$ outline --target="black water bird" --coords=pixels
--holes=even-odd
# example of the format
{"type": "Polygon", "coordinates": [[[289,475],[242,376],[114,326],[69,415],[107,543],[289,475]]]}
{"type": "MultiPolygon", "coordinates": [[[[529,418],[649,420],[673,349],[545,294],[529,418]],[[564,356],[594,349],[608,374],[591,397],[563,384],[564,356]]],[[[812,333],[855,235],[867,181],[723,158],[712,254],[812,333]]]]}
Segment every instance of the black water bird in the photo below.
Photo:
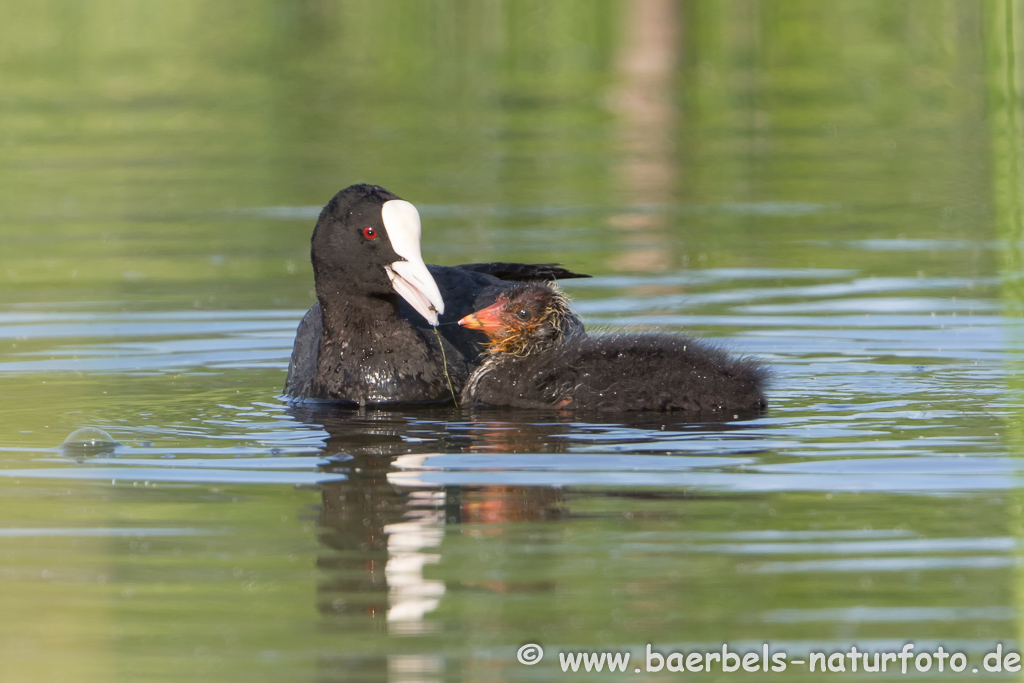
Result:
{"type": "Polygon", "coordinates": [[[425,265],[420,252],[420,220],[416,207],[380,186],[360,184],[339,191],[322,210],[312,235],[311,252],[317,302],[305,315],[297,330],[284,391],[294,399],[330,400],[358,405],[450,401],[479,360],[484,336],[450,323],[493,301],[505,281],[586,277],[550,264],[488,263],[449,267],[425,265]]]}
{"type": "Polygon", "coordinates": [[[567,299],[552,285],[538,282],[511,284],[500,293],[495,303],[460,320],[460,325],[485,332],[490,339],[485,360],[471,373],[460,396],[462,405],[482,404],[528,408],[552,407],[562,409],[614,412],[641,411],[682,411],[716,416],[729,412],[750,414],[768,407],[764,389],[768,373],[751,360],[736,358],[708,343],[680,335],[662,333],[587,335],[570,309],[567,299]]]}

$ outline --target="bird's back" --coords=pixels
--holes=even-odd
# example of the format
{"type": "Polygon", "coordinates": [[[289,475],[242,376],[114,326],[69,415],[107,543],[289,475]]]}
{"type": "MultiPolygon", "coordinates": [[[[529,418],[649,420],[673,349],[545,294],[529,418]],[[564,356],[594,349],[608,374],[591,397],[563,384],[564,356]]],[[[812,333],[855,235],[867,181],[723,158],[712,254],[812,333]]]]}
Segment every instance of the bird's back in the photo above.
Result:
{"type": "Polygon", "coordinates": [[[763,409],[767,404],[764,394],[765,370],[749,360],[735,358],[715,346],[683,336],[664,334],[616,334],[612,335],[585,335],[572,338],[559,346],[532,354],[524,358],[509,357],[493,358],[470,381],[470,401],[475,402],[529,408],[548,407],[609,412],[646,411],[680,411],[705,414],[721,413],[725,411],[749,412],[763,409]]]}
{"type": "Polygon", "coordinates": [[[680,411],[706,413],[759,410],[767,406],[763,391],[766,375],[762,368],[749,360],[734,357],[709,343],[682,336],[665,334],[621,334],[587,337],[564,350],[572,353],[572,357],[564,359],[576,367],[578,379],[571,393],[572,402],[601,410],[627,411],[632,410],[680,411]]]}

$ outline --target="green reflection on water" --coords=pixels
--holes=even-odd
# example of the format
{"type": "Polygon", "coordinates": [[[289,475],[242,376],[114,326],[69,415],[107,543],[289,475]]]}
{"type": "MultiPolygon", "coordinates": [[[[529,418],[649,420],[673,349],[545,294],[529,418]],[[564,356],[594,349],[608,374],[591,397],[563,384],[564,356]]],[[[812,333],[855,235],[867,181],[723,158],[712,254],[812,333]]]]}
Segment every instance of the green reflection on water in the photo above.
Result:
{"type": "MultiPolygon", "coordinates": [[[[924,10],[902,3],[697,3],[656,5],[664,16],[623,3],[233,3],[180,3],[129,12],[114,2],[68,12],[61,2],[7,8],[0,62],[4,77],[2,186],[3,295],[6,302],[109,301],[223,307],[303,306],[311,298],[306,243],[312,220],[266,220],[244,210],[270,206],[318,206],[350,181],[374,180],[425,206],[591,207],[588,213],[546,217],[457,212],[426,220],[425,251],[435,262],[559,256],[589,270],[658,271],[683,267],[844,265],[842,252],[814,245],[825,233],[845,237],[984,237],[991,194],[987,173],[986,66],[980,8],[949,1],[924,10]],[[778,216],[756,208],[767,201],[807,206],[809,212],[778,216]]],[[[976,263],[931,253],[921,265],[925,273],[991,273],[987,252],[976,263]]],[[[877,274],[903,269],[902,259],[887,252],[863,264],[877,274]]]]}
{"type": "MultiPolygon", "coordinates": [[[[1019,307],[1020,223],[1019,3],[909,2],[199,2],[137,5],[99,0],[85,5],[63,2],[7,3],[0,12],[0,312],[303,309],[312,301],[307,242],[315,208],[351,181],[377,181],[423,207],[426,260],[442,264],[495,259],[557,261],[598,275],[667,273],[714,268],[837,268],[870,276],[987,278],[1003,273],[1003,303],[1019,307]],[[969,248],[851,249],[861,241],[968,240],[969,248]]],[[[939,623],[813,621],[815,608],[1014,605],[1014,570],[913,572],[755,572],[764,563],[724,552],[692,552],[690,533],[778,530],[906,529],[922,537],[1004,538],[1014,506],[996,495],[969,494],[950,504],[927,497],[807,494],[630,496],[515,488],[445,492],[461,518],[424,551],[423,585],[444,585],[444,598],[404,632],[381,618],[388,606],[386,526],[421,508],[377,480],[308,491],[280,487],[98,486],[44,481],[1,484],[0,509],[9,527],[168,527],[210,532],[181,538],[2,538],[0,676],[6,680],[380,680],[539,680],[548,675],[516,666],[510,652],[527,639],[583,647],[773,639],[936,638],[990,640],[1008,637],[1006,618],[939,623]]],[[[272,401],[284,372],[186,368],[180,373],[26,373],[3,377],[1,446],[52,447],[83,423],[150,429],[160,443],[186,447],[229,432],[215,406],[272,401]]],[[[95,338],[0,339],[0,361],[96,343],[95,338]]],[[[955,436],[989,436],[1002,420],[979,411],[956,421],[955,436]]],[[[625,298],[685,292],[686,288],[648,283],[615,290],[625,298]]],[[[819,393],[787,407],[811,412],[824,400],[819,393]]],[[[941,398],[933,407],[956,412],[977,406],[941,398]]],[[[600,300],[607,292],[579,289],[580,302],[600,300]]],[[[769,562],[822,560],[810,552],[769,562]]],[[[3,466],[25,466],[20,453],[3,466]]]]}

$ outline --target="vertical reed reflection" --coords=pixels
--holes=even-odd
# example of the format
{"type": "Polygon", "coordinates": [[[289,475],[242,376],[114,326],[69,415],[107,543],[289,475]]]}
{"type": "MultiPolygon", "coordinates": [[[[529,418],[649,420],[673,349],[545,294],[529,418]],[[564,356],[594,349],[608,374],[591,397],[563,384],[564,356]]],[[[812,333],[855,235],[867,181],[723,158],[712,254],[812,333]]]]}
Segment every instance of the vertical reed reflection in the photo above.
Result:
{"type": "MultiPolygon", "coordinates": [[[[1024,14],[1016,0],[1004,0],[985,4],[984,44],[986,57],[986,86],[988,95],[993,206],[996,231],[1002,243],[1001,277],[1003,297],[1008,313],[1017,317],[1018,323],[1010,328],[1010,334],[1016,338],[1013,348],[1020,348],[1021,328],[1019,321],[1024,311],[1024,191],[1021,187],[1021,157],[1024,134],[1020,112],[1022,87],[1020,82],[1022,49],[1017,43],[1020,32],[1017,23],[1024,14]]],[[[1018,406],[1017,417],[1007,426],[1006,439],[1010,453],[1019,457],[1024,450],[1024,427],[1018,406]]],[[[1020,405],[1021,386],[1018,378],[1024,364],[1017,353],[1011,356],[1010,384],[1016,388],[1018,396],[1016,403],[1020,405]]],[[[1015,605],[1019,609],[1024,600],[1019,569],[1017,573],[1015,605]]],[[[1008,511],[1022,509],[1019,491],[1008,511]]],[[[1019,523],[1014,525],[1017,536],[1022,534],[1019,523]]],[[[1022,626],[1018,619],[1018,633],[1022,626]]]]}
{"type": "Polygon", "coordinates": [[[610,96],[610,105],[618,118],[616,132],[620,147],[616,168],[617,182],[623,189],[623,204],[630,208],[609,217],[609,223],[626,247],[611,263],[616,269],[642,271],[663,271],[672,267],[672,251],[664,244],[669,241],[665,214],[651,211],[649,205],[663,205],[671,202],[678,172],[675,159],[675,129],[678,113],[673,98],[680,39],[679,4],[673,0],[631,0],[622,5],[622,40],[615,59],[615,69],[620,81],[610,96]]]}
{"type": "Polygon", "coordinates": [[[987,67],[986,82],[991,143],[992,188],[996,227],[1004,246],[1003,253],[1003,276],[1004,290],[1011,306],[1018,313],[1024,310],[1024,260],[1022,239],[1024,235],[1024,191],[1021,187],[1021,147],[1024,137],[1021,130],[1020,65],[1020,50],[1016,44],[1018,32],[1014,0],[985,4],[984,38],[987,67]]]}

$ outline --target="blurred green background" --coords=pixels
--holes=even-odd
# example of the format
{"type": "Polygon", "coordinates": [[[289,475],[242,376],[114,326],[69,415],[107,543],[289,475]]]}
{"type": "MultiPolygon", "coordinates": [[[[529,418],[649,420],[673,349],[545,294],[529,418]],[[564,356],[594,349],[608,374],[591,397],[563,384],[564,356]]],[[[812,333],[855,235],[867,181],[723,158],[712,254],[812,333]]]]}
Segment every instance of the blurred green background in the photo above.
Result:
{"type": "MultiPolygon", "coordinates": [[[[1000,228],[1007,240],[1019,234],[1019,117],[1013,2],[869,2],[466,1],[71,3],[44,1],[0,6],[0,284],[0,303],[115,301],[147,306],[300,307],[311,301],[307,240],[316,211],[334,192],[353,182],[378,182],[422,207],[427,260],[444,263],[556,253],[590,271],[650,272],[692,266],[832,266],[844,256],[811,243],[831,236],[941,238],[1000,228]]],[[[921,266],[964,275],[992,266],[931,254],[921,266]]],[[[900,268],[900,256],[877,254],[878,274],[900,268]]]]}
{"type": "MultiPolygon", "coordinates": [[[[878,438],[886,455],[986,456],[1020,452],[1019,331],[1012,323],[1022,305],[1021,41],[1024,7],[1018,0],[346,0],[163,2],[36,0],[0,3],[0,463],[23,468],[82,424],[102,425],[142,452],[154,442],[169,454],[232,458],[239,443],[266,455],[283,444],[324,445],[283,414],[278,402],[293,325],[313,300],[308,241],[320,205],[351,182],[379,183],[421,208],[426,262],[557,261],[598,278],[571,291],[588,318],[613,324],[628,316],[696,315],[698,333],[728,337],[752,331],[781,368],[772,409],[748,447],[765,461],[870,454],[861,445],[878,438]],[[950,339],[902,308],[857,327],[832,318],[859,312],[863,296],[973,298],[1007,348],[973,338],[943,357],[950,339]],[[233,344],[230,313],[240,315],[238,336],[277,335],[263,357],[233,344]],[[149,359],[93,372],[74,365],[138,352],[149,359]],[[778,309],[757,314],[732,308],[758,301],[763,289],[778,309]],[[826,289],[839,276],[856,281],[829,300],[826,289]],[[915,452],[915,428],[937,438],[915,452]],[[766,282],[740,280],[764,269],[766,282]]],[[[142,680],[546,680],[555,670],[515,665],[513,648],[539,632],[548,642],[585,648],[767,637],[792,640],[925,637],[995,642],[1017,615],[1016,544],[1021,509],[1011,490],[963,495],[825,494],[824,490],[727,496],[670,485],[645,497],[532,487],[465,491],[464,509],[505,506],[506,515],[482,530],[440,523],[425,576],[448,590],[421,632],[404,633],[375,619],[394,597],[380,577],[389,558],[382,529],[418,511],[417,493],[389,487],[388,437],[447,439],[446,427],[393,418],[334,434],[331,454],[357,446],[387,454],[349,488],[207,482],[149,488],[51,480],[0,482],[0,514],[11,527],[171,527],[191,530],[174,540],[63,535],[0,543],[0,678],[13,681],[142,680]],[[985,571],[881,569],[893,547],[866,552],[861,574],[787,570],[752,577],[755,561],[722,549],[691,551],[705,534],[857,533],[972,540],[953,559],[997,558],[985,571]],[[888,615],[938,606],[961,617],[848,623],[844,616],[866,604],[888,615]],[[380,522],[374,546],[362,536],[362,516],[380,522]],[[957,611],[1012,607],[1011,617],[957,611]],[[364,652],[366,672],[349,674],[364,652]],[[544,563],[526,553],[551,548],[544,563]]],[[[780,556],[795,566],[821,549],[780,556]]],[[[498,433],[484,447],[514,453],[498,433]]]]}

